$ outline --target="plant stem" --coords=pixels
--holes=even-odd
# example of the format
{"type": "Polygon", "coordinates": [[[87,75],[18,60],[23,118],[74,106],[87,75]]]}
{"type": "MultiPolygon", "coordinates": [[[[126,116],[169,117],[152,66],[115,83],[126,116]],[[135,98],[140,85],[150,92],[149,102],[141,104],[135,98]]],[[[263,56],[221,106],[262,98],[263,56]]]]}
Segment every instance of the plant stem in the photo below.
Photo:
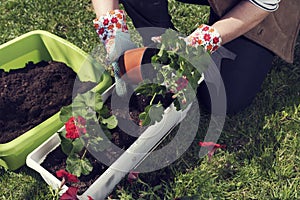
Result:
{"type": "Polygon", "coordinates": [[[81,158],[82,161],[85,157],[87,152],[87,149],[89,144],[89,142],[85,148],[84,152],[81,158]]]}
{"type": "Polygon", "coordinates": [[[84,152],[81,158],[82,161],[84,159],[87,152],[87,149],[85,148],[84,152]]]}
{"type": "Polygon", "coordinates": [[[154,93],[154,94],[150,102],[150,105],[152,105],[155,98],[157,94],[158,93],[154,93]]]}

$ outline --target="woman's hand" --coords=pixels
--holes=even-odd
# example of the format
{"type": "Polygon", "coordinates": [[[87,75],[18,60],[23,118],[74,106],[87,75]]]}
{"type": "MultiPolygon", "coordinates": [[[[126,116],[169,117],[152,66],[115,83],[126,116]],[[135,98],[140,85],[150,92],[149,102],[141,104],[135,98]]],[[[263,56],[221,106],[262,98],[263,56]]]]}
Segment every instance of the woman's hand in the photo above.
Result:
{"type": "Polygon", "coordinates": [[[120,71],[117,62],[116,62],[119,58],[126,50],[131,49],[137,47],[130,39],[130,37],[126,23],[126,19],[125,12],[122,10],[117,9],[109,11],[104,15],[102,15],[98,18],[94,20],[94,25],[97,33],[101,41],[104,45],[107,53],[106,59],[108,64],[112,64],[116,82],[116,91],[119,96],[123,96],[127,93],[126,88],[126,84],[121,78],[119,73],[120,71]]]}
{"type": "Polygon", "coordinates": [[[195,47],[200,46],[202,46],[207,52],[212,53],[214,52],[221,46],[222,40],[218,31],[213,27],[209,26],[205,24],[202,24],[190,35],[184,39],[186,41],[187,45],[190,45],[195,47]]]}
{"type": "MultiPolygon", "coordinates": [[[[191,34],[185,38],[179,38],[182,39],[187,43],[185,44],[196,47],[201,46],[208,52],[211,53],[215,52],[221,45],[222,41],[220,35],[216,29],[212,27],[205,24],[202,24],[191,34]]],[[[158,36],[156,37],[152,37],[151,40],[156,43],[161,43],[162,38],[160,37],[162,36],[158,36]]]]}

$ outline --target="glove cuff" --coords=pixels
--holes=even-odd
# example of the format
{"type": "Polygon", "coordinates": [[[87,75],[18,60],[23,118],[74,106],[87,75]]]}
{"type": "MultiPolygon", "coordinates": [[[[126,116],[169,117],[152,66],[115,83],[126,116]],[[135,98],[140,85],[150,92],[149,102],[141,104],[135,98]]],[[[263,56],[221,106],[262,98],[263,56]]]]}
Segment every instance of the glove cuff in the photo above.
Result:
{"type": "Polygon", "coordinates": [[[125,32],[129,32],[126,23],[126,16],[124,11],[122,10],[117,9],[107,12],[106,15],[102,16],[98,19],[93,19],[94,26],[99,37],[102,43],[103,42],[106,46],[106,43],[110,38],[115,37],[117,31],[125,32]]]}
{"type": "Polygon", "coordinates": [[[187,44],[192,46],[196,47],[200,45],[204,47],[204,48],[207,52],[212,53],[215,51],[221,46],[222,40],[218,31],[214,28],[205,24],[201,24],[190,36],[188,36],[186,40],[187,44]]]}

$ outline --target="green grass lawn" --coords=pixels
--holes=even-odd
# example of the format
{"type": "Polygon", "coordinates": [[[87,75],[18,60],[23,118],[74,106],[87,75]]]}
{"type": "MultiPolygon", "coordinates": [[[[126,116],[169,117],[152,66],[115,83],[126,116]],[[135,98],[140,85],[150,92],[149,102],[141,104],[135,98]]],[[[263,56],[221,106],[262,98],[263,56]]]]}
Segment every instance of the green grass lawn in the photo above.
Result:
{"type": "MultiPolygon", "coordinates": [[[[197,133],[197,137],[187,152],[174,163],[168,167],[150,173],[140,174],[140,179],[131,185],[126,179],[121,181],[112,193],[112,198],[121,199],[172,199],[182,197],[188,199],[300,199],[300,50],[299,39],[295,54],[296,58],[294,64],[289,64],[276,57],[273,68],[264,83],[262,90],[257,96],[252,104],[244,111],[234,116],[227,117],[224,129],[218,143],[227,145],[226,150],[218,150],[209,163],[207,157],[199,159],[198,154],[200,148],[197,144],[201,139],[207,128],[209,117],[205,114],[201,114],[200,127],[197,133]]],[[[87,52],[91,52],[94,47],[100,43],[94,30],[92,22],[94,16],[90,1],[84,0],[73,1],[69,0],[54,0],[50,1],[38,0],[0,0],[0,45],[31,30],[42,29],[53,33],[73,43],[87,52]]],[[[0,167],[0,199],[54,199],[51,191],[38,174],[25,166],[15,172],[8,171],[0,167]]],[[[174,23],[180,32],[188,34],[192,30],[201,22],[207,22],[209,8],[178,3],[171,0],[170,8],[174,23]]],[[[129,19],[129,27],[133,27],[129,19]]]]}

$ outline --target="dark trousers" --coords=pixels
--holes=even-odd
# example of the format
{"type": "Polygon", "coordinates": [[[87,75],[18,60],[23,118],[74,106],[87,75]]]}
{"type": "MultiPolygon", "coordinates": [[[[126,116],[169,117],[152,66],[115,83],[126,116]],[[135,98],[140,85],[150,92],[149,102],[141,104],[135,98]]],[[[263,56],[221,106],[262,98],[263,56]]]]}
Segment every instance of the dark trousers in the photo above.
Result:
{"type": "MultiPolygon", "coordinates": [[[[249,105],[260,90],[263,82],[272,65],[274,54],[265,48],[249,40],[242,36],[224,45],[223,46],[237,55],[235,60],[226,59],[222,59],[221,68],[220,73],[224,83],[226,93],[227,105],[227,114],[233,114],[239,112],[249,105]]],[[[132,20],[136,28],[142,28],[139,31],[143,38],[145,45],[151,44],[151,36],[157,36],[163,33],[162,29],[144,29],[144,27],[153,27],[170,28],[174,29],[168,9],[168,0],[120,0],[126,11],[132,20]]],[[[198,98],[203,105],[210,109],[211,105],[211,98],[218,98],[217,90],[210,89],[208,93],[208,87],[214,88],[208,83],[204,82],[199,85],[197,93],[198,98]]],[[[207,5],[207,1],[193,0],[178,0],[187,3],[200,3],[207,5]]],[[[211,11],[210,24],[219,19],[218,17],[211,11]]]]}

